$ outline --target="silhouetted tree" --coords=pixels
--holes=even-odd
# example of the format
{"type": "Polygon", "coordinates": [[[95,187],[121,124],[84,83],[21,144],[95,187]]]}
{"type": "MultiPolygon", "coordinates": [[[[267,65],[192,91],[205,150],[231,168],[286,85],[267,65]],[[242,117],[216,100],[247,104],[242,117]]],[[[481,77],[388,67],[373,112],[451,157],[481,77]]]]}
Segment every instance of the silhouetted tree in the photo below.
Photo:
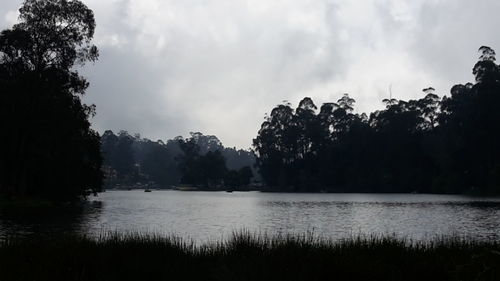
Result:
{"type": "Polygon", "coordinates": [[[297,135],[295,125],[293,122],[294,116],[294,112],[288,103],[276,106],[272,111],[270,116],[266,116],[265,120],[262,125],[257,137],[253,142],[254,148],[258,154],[257,163],[261,176],[268,185],[272,187],[278,187],[281,189],[288,189],[291,185],[291,172],[293,162],[294,164],[298,144],[296,140],[297,135]]]}
{"type": "Polygon", "coordinates": [[[197,144],[200,149],[200,154],[205,154],[210,151],[214,152],[215,151],[219,150],[223,150],[223,146],[221,142],[216,136],[210,135],[205,135],[199,132],[191,132],[190,135],[193,142],[197,144]]]}
{"type": "Polygon", "coordinates": [[[200,156],[200,149],[199,147],[192,138],[185,140],[181,138],[177,140],[180,148],[182,152],[182,155],[178,157],[179,168],[182,175],[181,179],[181,183],[185,183],[194,184],[201,182],[200,175],[200,170],[201,170],[199,158],[200,156]]]}
{"type": "Polygon", "coordinates": [[[468,191],[487,193],[499,193],[500,173],[500,149],[498,145],[500,138],[498,127],[500,120],[500,112],[497,108],[500,104],[500,77],[499,67],[495,62],[495,53],[491,48],[483,46],[479,50],[479,60],[473,68],[476,84],[468,83],[464,85],[456,85],[451,90],[451,96],[444,99],[441,107],[442,113],[439,120],[442,141],[446,143],[445,154],[440,154],[439,162],[441,171],[441,176],[436,184],[438,186],[454,186],[463,192],[468,191]]]}
{"type": "Polygon", "coordinates": [[[254,177],[253,171],[252,170],[249,166],[245,166],[238,170],[238,174],[239,182],[240,186],[247,186],[250,184],[252,177],[254,177]]]}
{"type": "Polygon", "coordinates": [[[126,131],[120,131],[118,135],[118,141],[117,141],[113,157],[114,165],[118,173],[119,177],[123,178],[131,175],[134,171],[134,167],[136,162],[134,156],[134,152],[132,146],[134,142],[134,138],[126,131]]]}
{"type": "Polygon", "coordinates": [[[223,184],[223,180],[227,172],[227,168],[226,166],[225,159],[222,154],[219,150],[214,152],[210,151],[205,154],[199,158],[199,169],[199,176],[202,184],[206,187],[218,187],[223,184]]]}
{"type": "Polygon", "coordinates": [[[253,173],[250,167],[246,166],[238,170],[230,170],[226,172],[226,174],[224,178],[224,185],[229,188],[236,190],[240,189],[241,187],[245,187],[249,186],[252,176],[253,178],[253,173]]]}
{"type": "Polygon", "coordinates": [[[179,174],[177,168],[177,164],[174,158],[170,153],[165,145],[161,141],[153,142],[148,140],[143,144],[145,151],[144,157],[140,163],[141,170],[145,175],[149,176],[149,179],[163,187],[174,184],[178,183],[179,174]]]}
{"type": "Polygon", "coordinates": [[[100,191],[102,182],[100,144],[99,135],[90,128],[89,118],[95,114],[95,107],[83,104],[80,99],[89,85],[78,73],[73,66],[98,59],[98,50],[91,42],[95,27],[93,12],[80,1],[48,0],[26,0],[20,9],[19,23],[0,33],[0,115],[1,140],[2,156],[0,160],[0,191],[8,196],[37,196],[55,199],[71,199],[77,196],[100,191]]]}
{"type": "Polygon", "coordinates": [[[227,169],[225,159],[219,150],[213,151],[209,151],[203,155],[200,154],[200,148],[196,142],[196,138],[192,137],[186,140],[180,138],[178,141],[183,154],[179,159],[179,166],[182,173],[181,183],[199,185],[208,188],[215,188],[221,186],[226,175],[227,169]]]}

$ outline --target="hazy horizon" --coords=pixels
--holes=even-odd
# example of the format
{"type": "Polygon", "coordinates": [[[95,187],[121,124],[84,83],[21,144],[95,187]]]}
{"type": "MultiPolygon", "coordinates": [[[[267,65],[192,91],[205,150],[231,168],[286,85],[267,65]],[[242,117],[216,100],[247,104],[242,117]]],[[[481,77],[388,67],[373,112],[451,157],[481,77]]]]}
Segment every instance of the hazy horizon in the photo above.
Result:
{"type": "MultiPolygon", "coordinates": [[[[287,99],[294,106],[305,96],[311,97],[318,106],[327,101],[336,101],[345,92],[356,100],[356,112],[368,112],[382,108],[381,100],[388,97],[390,84],[394,98],[407,99],[422,97],[421,89],[432,86],[440,96],[448,94],[452,85],[473,81],[471,69],[477,59],[477,49],[484,44],[498,50],[500,39],[493,36],[494,28],[500,24],[496,12],[500,10],[500,2],[491,0],[482,2],[442,0],[415,1],[377,0],[366,1],[328,0],[262,1],[225,0],[209,2],[201,1],[123,0],[83,0],[95,12],[97,27],[94,41],[100,50],[100,61],[88,65],[81,71],[91,84],[83,101],[97,105],[97,115],[92,121],[93,127],[102,133],[106,129],[117,131],[123,129],[154,140],[164,140],[198,131],[208,135],[215,135],[228,147],[249,148],[266,114],[277,104],[287,99]]],[[[17,11],[23,0],[3,0],[0,9],[0,29],[8,28],[16,22],[17,11]]]]}

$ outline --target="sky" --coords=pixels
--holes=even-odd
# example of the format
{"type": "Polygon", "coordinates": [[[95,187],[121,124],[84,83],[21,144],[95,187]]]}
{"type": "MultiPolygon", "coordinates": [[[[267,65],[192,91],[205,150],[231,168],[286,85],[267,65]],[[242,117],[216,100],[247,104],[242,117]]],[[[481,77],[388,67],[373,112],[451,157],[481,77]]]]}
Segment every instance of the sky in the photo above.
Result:
{"type": "MultiPolygon", "coordinates": [[[[382,99],[389,97],[389,87],[394,98],[407,100],[423,97],[422,89],[432,85],[439,96],[448,95],[451,86],[473,81],[471,70],[478,57],[477,49],[484,44],[500,51],[500,37],[496,28],[500,27],[500,1],[493,0],[201,0],[82,0],[94,12],[97,26],[94,42],[100,50],[99,62],[87,65],[79,71],[91,82],[83,101],[97,105],[97,114],[92,120],[92,126],[101,133],[108,129],[115,131],[124,130],[155,140],[164,140],[197,131],[218,136],[226,147],[250,148],[267,113],[286,99],[294,108],[303,97],[311,97],[319,108],[323,102],[335,102],[346,92],[356,100],[356,111],[368,113],[383,108],[382,99]]],[[[0,0],[0,29],[10,28],[16,21],[22,0],[0,0]]]]}

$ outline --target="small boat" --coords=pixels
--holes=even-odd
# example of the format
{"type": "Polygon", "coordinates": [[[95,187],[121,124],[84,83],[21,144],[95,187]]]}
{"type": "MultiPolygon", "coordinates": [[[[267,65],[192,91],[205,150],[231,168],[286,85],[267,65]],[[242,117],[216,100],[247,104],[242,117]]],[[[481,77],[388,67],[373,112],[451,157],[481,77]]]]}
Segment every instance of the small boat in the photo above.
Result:
{"type": "Polygon", "coordinates": [[[234,191],[232,190],[226,190],[227,193],[232,193],[234,191]]]}
{"type": "Polygon", "coordinates": [[[145,189],[144,192],[151,192],[151,190],[149,189],[145,189]]]}

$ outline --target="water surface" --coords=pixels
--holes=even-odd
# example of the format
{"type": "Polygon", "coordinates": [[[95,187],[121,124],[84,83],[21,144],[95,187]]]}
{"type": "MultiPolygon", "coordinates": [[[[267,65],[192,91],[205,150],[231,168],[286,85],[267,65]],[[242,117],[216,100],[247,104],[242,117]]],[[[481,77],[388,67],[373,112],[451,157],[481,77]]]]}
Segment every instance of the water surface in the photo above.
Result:
{"type": "Polygon", "coordinates": [[[480,239],[500,239],[500,198],[485,198],[454,195],[394,194],[308,194],[237,192],[232,193],[220,192],[153,191],[149,194],[135,189],[134,191],[109,191],[101,194],[75,211],[64,211],[57,214],[31,214],[28,219],[16,215],[0,213],[0,234],[12,233],[73,232],[94,235],[98,235],[104,231],[133,232],[150,232],[175,235],[200,241],[214,240],[230,236],[233,231],[244,229],[259,233],[299,233],[312,232],[317,235],[338,239],[360,234],[394,235],[419,240],[424,240],[443,235],[457,235],[480,239]]]}

